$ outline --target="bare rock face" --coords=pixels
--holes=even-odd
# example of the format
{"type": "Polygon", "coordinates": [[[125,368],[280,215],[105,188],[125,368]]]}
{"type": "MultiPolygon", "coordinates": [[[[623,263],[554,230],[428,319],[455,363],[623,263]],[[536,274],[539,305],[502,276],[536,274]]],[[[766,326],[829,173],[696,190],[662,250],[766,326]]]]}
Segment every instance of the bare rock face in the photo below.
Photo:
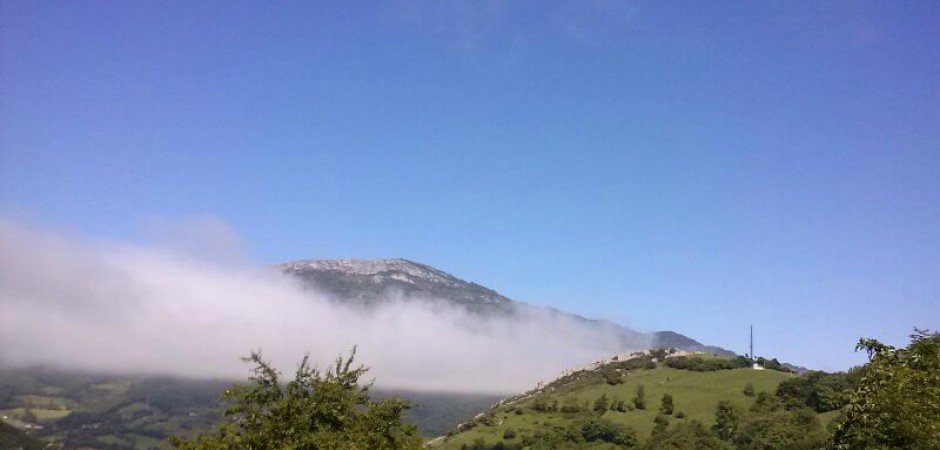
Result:
{"type": "Polygon", "coordinates": [[[430,301],[442,301],[462,306],[476,312],[509,312],[514,302],[494,291],[477,284],[460,279],[450,274],[426,265],[403,259],[360,260],[356,259],[335,259],[331,260],[305,260],[282,263],[275,267],[290,275],[297,277],[310,285],[342,299],[369,305],[392,298],[401,298],[430,301]]]}

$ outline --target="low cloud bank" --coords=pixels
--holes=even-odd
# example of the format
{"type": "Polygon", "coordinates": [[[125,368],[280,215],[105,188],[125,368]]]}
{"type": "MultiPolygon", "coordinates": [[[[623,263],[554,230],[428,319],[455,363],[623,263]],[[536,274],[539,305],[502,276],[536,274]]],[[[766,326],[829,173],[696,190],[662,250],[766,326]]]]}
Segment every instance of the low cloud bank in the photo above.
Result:
{"type": "Polygon", "coordinates": [[[102,372],[153,373],[193,377],[244,378],[248,371],[239,358],[256,348],[288,374],[306,352],[322,367],[357,344],[357,360],[373,369],[367,374],[384,387],[458,392],[509,393],[532,388],[537,381],[552,378],[565,368],[621,351],[615,333],[586,326],[563,316],[530,312],[514,318],[481,318],[457,309],[394,297],[368,313],[344,306],[273,270],[246,264],[232,265],[193,257],[161,248],[110,242],[94,242],[56,232],[39,231],[10,220],[0,220],[0,365],[18,367],[37,365],[102,372]]]}

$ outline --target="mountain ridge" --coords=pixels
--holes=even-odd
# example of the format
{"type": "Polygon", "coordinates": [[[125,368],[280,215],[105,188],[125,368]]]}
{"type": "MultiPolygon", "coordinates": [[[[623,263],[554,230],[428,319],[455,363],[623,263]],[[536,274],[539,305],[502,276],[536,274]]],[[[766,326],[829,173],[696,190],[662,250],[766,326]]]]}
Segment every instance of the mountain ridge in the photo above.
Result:
{"type": "Polygon", "coordinates": [[[339,259],[305,259],[283,262],[272,265],[276,269],[298,279],[305,285],[325,292],[344,302],[350,302],[367,308],[392,298],[418,299],[429,302],[441,302],[456,305],[476,314],[484,316],[511,316],[536,311],[545,314],[567,317],[586,326],[608,329],[616,333],[626,351],[647,348],[672,347],[684,350],[730,355],[736,354],[723,348],[703,344],[689,337],[673,331],[640,332],[607,320],[589,318],[557,309],[513,300],[490,288],[468,281],[426,264],[403,258],[367,259],[343,258],[339,259]]]}

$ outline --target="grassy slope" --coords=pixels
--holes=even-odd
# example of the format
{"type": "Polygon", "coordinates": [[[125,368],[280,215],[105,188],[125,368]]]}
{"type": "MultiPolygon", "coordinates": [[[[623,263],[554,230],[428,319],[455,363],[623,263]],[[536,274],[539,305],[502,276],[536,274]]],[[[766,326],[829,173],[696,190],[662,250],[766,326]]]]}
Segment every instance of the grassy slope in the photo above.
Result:
{"type": "MultiPolygon", "coordinates": [[[[66,416],[71,412],[70,410],[50,409],[42,409],[32,408],[31,411],[36,417],[38,421],[43,423],[56,420],[66,416]]],[[[8,409],[0,410],[0,416],[7,416],[14,419],[21,420],[25,419],[27,408],[12,408],[8,409]]]]}
{"type": "MultiPolygon", "coordinates": [[[[440,448],[455,448],[481,437],[491,444],[501,440],[504,432],[508,427],[516,430],[518,434],[531,433],[547,426],[557,425],[564,426],[570,422],[597,413],[541,413],[533,410],[532,406],[539,397],[558,400],[559,404],[571,403],[593,407],[594,401],[603,394],[611,399],[631,402],[637,385],[644,385],[647,409],[622,412],[608,411],[603,414],[603,418],[635,428],[641,440],[648,437],[654,425],[653,421],[658,412],[663,393],[669,393],[674,397],[675,412],[682,411],[687,415],[685,419],[670,418],[671,421],[696,419],[707,424],[713,423],[715,407],[719,400],[727,399],[746,410],[754,400],[741,392],[748,383],[753,384],[756,392],[764,391],[773,392],[781,381],[792,375],[776,371],[757,371],[750,369],[723,370],[711,372],[696,372],[660,367],[649,370],[640,369],[628,372],[624,379],[624,384],[611,385],[595,379],[576,381],[556,389],[550,393],[542,393],[532,397],[498,407],[495,411],[497,420],[502,419],[503,423],[497,426],[481,425],[447,439],[440,448]],[[523,409],[521,416],[510,409],[523,409]]],[[[519,438],[505,442],[516,442],[519,438]]]]}

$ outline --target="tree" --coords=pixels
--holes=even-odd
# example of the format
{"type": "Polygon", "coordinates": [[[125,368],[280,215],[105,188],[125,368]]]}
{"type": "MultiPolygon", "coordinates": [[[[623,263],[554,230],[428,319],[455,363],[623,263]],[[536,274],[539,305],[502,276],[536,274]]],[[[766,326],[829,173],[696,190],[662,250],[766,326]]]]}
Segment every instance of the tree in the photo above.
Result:
{"type": "Polygon", "coordinates": [[[672,394],[666,393],[662,396],[661,402],[660,413],[667,415],[672,415],[674,410],[674,406],[672,394]]]}
{"type": "Polygon", "coordinates": [[[722,400],[717,404],[715,415],[715,424],[712,428],[719,438],[725,440],[729,440],[734,436],[739,424],[741,414],[735,406],[730,401],[722,400]]]}
{"type": "Polygon", "coordinates": [[[861,379],[847,397],[844,419],[839,423],[832,437],[833,446],[840,449],[857,448],[901,448],[940,449],[940,334],[915,328],[909,347],[898,349],[873,339],[860,339],[855,351],[862,350],[868,352],[869,362],[863,367],[861,379]]]}
{"type": "Polygon", "coordinates": [[[646,408],[645,397],[645,393],[644,386],[641,384],[636,387],[633,402],[636,409],[644,410],[646,408]]]}
{"type": "Polygon", "coordinates": [[[843,393],[852,386],[849,375],[842,373],[828,373],[817,371],[809,371],[797,377],[782,381],[776,389],[776,396],[782,400],[787,407],[791,409],[795,407],[806,406],[813,408],[817,412],[823,412],[840,409],[843,402],[843,393]]]}
{"type": "Polygon", "coordinates": [[[366,448],[387,450],[408,449],[422,449],[422,442],[415,426],[402,423],[402,416],[411,404],[397,398],[391,398],[378,402],[371,401],[368,394],[372,384],[360,385],[359,380],[368,369],[362,366],[353,367],[355,352],[354,347],[347,359],[340,357],[323,373],[309,365],[309,356],[305,356],[297,369],[293,380],[285,384],[281,383],[281,374],[262,358],[260,352],[253,352],[244,360],[254,365],[249,384],[235,386],[224,391],[222,396],[232,403],[226,410],[222,421],[214,432],[189,439],[171,438],[169,443],[178,449],[195,450],[210,450],[234,448],[252,449],[287,448],[308,450],[333,449],[349,450],[366,448]]]}

